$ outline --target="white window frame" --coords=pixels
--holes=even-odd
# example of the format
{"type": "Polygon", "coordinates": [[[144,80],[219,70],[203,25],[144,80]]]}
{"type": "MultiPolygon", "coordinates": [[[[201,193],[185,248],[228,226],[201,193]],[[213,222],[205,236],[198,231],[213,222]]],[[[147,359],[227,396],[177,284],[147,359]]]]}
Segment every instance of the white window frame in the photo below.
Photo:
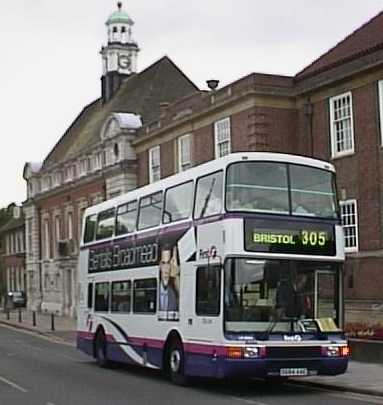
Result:
{"type": "Polygon", "coordinates": [[[187,134],[178,138],[177,142],[178,156],[178,172],[182,172],[192,167],[191,151],[192,147],[191,143],[192,139],[191,138],[191,134],[187,134]],[[189,150],[185,153],[184,154],[183,146],[188,145],[189,150]]]}
{"type": "Polygon", "coordinates": [[[61,181],[62,175],[60,171],[56,171],[53,175],[53,182],[52,187],[56,187],[60,185],[61,183],[61,181]]]}
{"type": "Polygon", "coordinates": [[[72,240],[73,238],[73,213],[71,210],[69,213],[68,211],[67,224],[68,228],[67,229],[67,236],[68,240],[72,240]]]}
{"type": "Polygon", "coordinates": [[[149,182],[152,183],[161,179],[161,162],[160,149],[160,145],[157,145],[157,146],[150,148],[148,152],[149,156],[149,182]]]}
{"type": "Polygon", "coordinates": [[[44,259],[48,260],[49,259],[51,258],[50,241],[50,226],[49,219],[45,218],[43,222],[44,226],[44,259]]]}
{"type": "Polygon", "coordinates": [[[103,157],[103,153],[101,150],[94,155],[93,164],[93,171],[101,170],[103,165],[102,166],[103,157]]]}
{"type": "MultiPolygon", "coordinates": [[[[349,155],[354,154],[354,144],[355,146],[354,137],[354,128],[353,109],[353,105],[352,92],[351,91],[329,98],[330,112],[330,125],[331,147],[331,154],[332,158],[335,158],[349,155]],[[350,128],[349,126],[350,134],[350,141],[351,147],[337,152],[337,139],[336,124],[341,121],[346,122],[344,121],[350,120],[350,128]],[[350,114],[341,118],[342,119],[335,120],[335,103],[336,103],[345,98],[349,98],[349,108],[350,114]]],[[[346,139],[344,135],[343,142],[345,138],[346,139]]]]}
{"type": "Polygon", "coordinates": [[[355,236],[356,242],[355,246],[351,246],[347,247],[346,244],[346,235],[344,234],[345,251],[346,253],[357,252],[359,249],[359,234],[358,219],[358,215],[357,200],[355,199],[350,199],[348,200],[344,200],[339,202],[340,206],[341,220],[343,229],[348,228],[355,228],[355,236]],[[352,214],[344,214],[343,211],[343,207],[350,206],[354,206],[354,212],[355,222],[350,224],[344,224],[344,219],[346,215],[350,216],[352,214]]]}
{"type": "Polygon", "coordinates": [[[40,191],[46,191],[50,189],[51,183],[51,177],[48,175],[47,175],[43,177],[42,182],[42,190],[40,191]]]}
{"type": "Polygon", "coordinates": [[[383,80],[379,80],[378,83],[378,94],[379,112],[380,132],[380,138],[381,146],[383,146],[383,80]]]}
{"type": "Polygon", "coordinates": [[[75,172],[75,166],[72,164],[65,168],[65,182],[70,182],[74,180],[75,172]]]}
{"type": "Polygon", "coordinates": [[[80,177],[86,175],[88,170],[89,160],[88,158],[84,158],[80,160],[78,164],[78,176],[80,177]]]}
{"type": "Polygon", "coordinates": [[[215,158],[219,158],[226,155],[231,153],[231,121],[229,116],[225,118],[220,120],[214,123],[214,134],[215,154],[215,158]],[[227,148],[228,152],[224,154],[220,154],[220,146],[224,143],[228,144],[227,148]]]}

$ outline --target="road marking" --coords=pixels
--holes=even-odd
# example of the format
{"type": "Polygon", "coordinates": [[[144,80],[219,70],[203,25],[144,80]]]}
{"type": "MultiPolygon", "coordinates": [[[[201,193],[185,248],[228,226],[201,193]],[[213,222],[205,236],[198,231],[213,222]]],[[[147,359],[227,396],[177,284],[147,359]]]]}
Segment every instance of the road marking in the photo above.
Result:
{"type": "Polygon", "coordinates": [[[13,382],[5,378],[0,376],[0,381],[20,391],[25,393],[29,391],[27,390],[13,382]]]}
{"type": "Polygon", "coordinates": [[[46,405],[55,405],[55,404],[51,402],[47,402],[46,405]]]}
{"type": "Polygon", "coordinates": [[[303,389],[306,387],[316,391],[318,391],[326,393],[330,396],[334,397],[351,399],[356,400],[362,400],[368,403],[383,404],[383,398],[370,394],[364,393],[366,394],[360,393],[352,392],[350,387],[345,389],[345,391],[331,389],[331,386],[325,387],[317,387],[313,385],[301,384],[293,382],[290,382],[286,385],[293,386],[303,389]]]}
{"type": "Polygon", "coordinates": [[[233,396],[231,396],[231,399],[238,401],[240,401],[248,404],[257,405],[270,405],[263,402],[258,401],[246,398],[237,397],[233,396]]]}

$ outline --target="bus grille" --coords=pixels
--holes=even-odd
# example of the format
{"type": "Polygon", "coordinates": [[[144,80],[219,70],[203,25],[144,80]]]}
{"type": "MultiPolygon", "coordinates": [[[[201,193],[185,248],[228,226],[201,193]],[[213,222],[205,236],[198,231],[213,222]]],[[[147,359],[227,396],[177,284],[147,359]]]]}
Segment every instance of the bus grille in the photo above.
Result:
{"type": "Polygon", "coordinates": [[[277,347],[269,346],[266,349],[266,357],[269,358],[316,358],[321,357],[321,346],[311,346],[306,347],[302,346],[293,346],[285,347],[281,346],[277,347]]]}

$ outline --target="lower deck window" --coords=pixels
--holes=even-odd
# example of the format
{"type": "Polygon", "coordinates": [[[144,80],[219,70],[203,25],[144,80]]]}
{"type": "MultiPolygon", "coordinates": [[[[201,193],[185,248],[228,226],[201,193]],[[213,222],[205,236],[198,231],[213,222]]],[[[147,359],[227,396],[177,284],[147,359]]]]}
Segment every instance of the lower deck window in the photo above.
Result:
{"type": "Polygon", "coordinates": [[[107,282],[103,282],[101,283],[96,283],[95,286],[95,311],[104,312],[108,312],[109,310],[109,283],[107,282]]]}
{"type": "Polygon", "coordinates": [[[157,278],[147,278],[149,279],[134,280],[133,306],[133,312],[138,313],[156,313],[157,291],[157,278]]]}
{"type": "Polygon", "coordinates": [[[131,281],[118,281],[112,283],[111,309],[112,312],[130,312],[131,302],[131,281]]]}
{"type": "Polygon", "coordinates": [[[196,314],[202,316],[217,316],[220,312],[220,281],[221,267],[215,266],[208,266],[206,267],[200,267],[197,269],[196,280],[196,314]]]}

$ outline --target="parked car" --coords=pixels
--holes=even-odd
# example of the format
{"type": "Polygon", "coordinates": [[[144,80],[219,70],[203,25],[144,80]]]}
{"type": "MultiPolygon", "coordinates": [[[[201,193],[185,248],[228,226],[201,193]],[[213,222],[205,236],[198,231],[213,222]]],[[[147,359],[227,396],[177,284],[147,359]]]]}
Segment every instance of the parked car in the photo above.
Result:
{"type": "Polygon", "coordinates": [[[8,302],[7,304],[13,307],[26,307],[26,295],[24,291],[10,291],[8,294],[8,302]]]}

